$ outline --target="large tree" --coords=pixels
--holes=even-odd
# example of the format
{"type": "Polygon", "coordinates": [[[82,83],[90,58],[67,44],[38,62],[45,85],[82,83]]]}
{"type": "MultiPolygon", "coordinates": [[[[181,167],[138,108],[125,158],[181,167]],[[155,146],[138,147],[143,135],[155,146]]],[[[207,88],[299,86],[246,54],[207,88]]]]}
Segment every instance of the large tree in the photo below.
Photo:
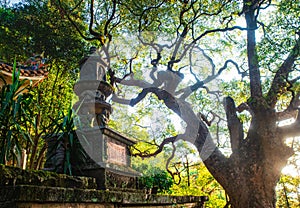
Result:
{"type": "MultiPolygon", "coordinates": [[[[151,152],[139,152],[135,154],[146,157],[160,153],[165,145],[171,144],[175,151],[177,141],[181,139],[193,143],[209,171],[224,188],[230,199],[228,203],[233,207],[276,207],[275,187],[280,177],[281,170],[286,164],[288,159],[293,153],[293,149],[285,144],[285,138],[298,136],[300,132],[300,116],[297,117],[299,105],[299,56],[300,52],[299,27],[299,1],[246,0],[234,2],[225,0],[213,1],[150,1],[144,0],[138,1],[85,1],[58,1],[57,5],[61,12],[71,21],[82,37],[88,40],[99,40],[112,86],[113,85],[133,87],[136,96],[132,98],[119,98],[115,92],[113,101],[134,106],[138,105],[153,96],[157,98],[170,110],[179,116],[185,123],[185,132],[165,138],[160,144],[155,144],[157,148],[151,152]],[[195,112],[203,108],[191,105],[191,98],[201,98],[200,92],[212,93],[209,87],[212,82],[226,74],[227,69],[235,69],[242,78],[243,88],[235,91],[244,90],[244,97],[230,96],[231,92],[224,92],[224,107],[231,150],[231,155],[225,155],[214,142],[208,127],[216,120],[207,118],[204,112],[195,112]],[[137,43],[136,52],[127,57],[116,53],[116,49],[120,42],[111,47],[114,39],[125,33],[137,34],[134,41],[125,40],[132,46],[137,43]],[[89,20],[88,30],[81,30],[76,24],[76,9],[83,4],[90,10],[87,16],[89,20]],[[287,125],[277,125],[282,119],[295,118],[294,123],[287,125]],[[184,76],[190,77],[185,86],[180,85],[184,80],[184,76]],[[148,79],[141,79],[144,72],[149,74],[148,79]],[[151,67],[144,64],[148,59],[151,67]],[[120,62],[113,62],[114,57],[120,62]],[[159,70],[163,65],[165,70],[159,70]],[[249,119],[244,119],[243,114],[249,119]]],[[[218,112],[213,112],[217,101],[205,103],[213,105],[211,113],[212,118],[221,117],[218,112]]],[[[220,96],[220,91],[214,93],[220,96]]]]}

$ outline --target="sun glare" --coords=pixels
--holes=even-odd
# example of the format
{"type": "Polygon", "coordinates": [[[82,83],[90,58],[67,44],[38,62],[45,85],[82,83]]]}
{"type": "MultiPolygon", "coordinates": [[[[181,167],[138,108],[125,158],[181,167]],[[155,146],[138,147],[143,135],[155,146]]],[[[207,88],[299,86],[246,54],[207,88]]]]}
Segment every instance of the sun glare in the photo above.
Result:
{"type": "MultiPolygon", "coordinates": [[[[288,165],[282,169],[282,174],[287,175],[291,175],[289,176],[295,177],[300,176],[299,172],[295,167],[291,165],[288,165]]],[[[296,164],[299,165],[300,165],[300,164],[296,164]]]]}

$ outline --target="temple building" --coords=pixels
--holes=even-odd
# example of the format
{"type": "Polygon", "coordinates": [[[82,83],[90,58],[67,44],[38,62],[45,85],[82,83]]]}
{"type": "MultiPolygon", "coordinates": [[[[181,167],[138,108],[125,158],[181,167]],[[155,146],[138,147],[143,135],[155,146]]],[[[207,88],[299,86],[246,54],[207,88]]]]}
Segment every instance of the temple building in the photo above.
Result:
{"type": "MultiPolygon", "coordinates": [[[[24,88],[26,87],[31,83],[32,86],[35,86],[46,78],[48,74],[48,72],[46,69],[47,66],[44,64],[44,60],[40,56],[36,56],[29,59],[26,63],[26,65],[16,66],[16,71],[20,70],[19,80],[25,80],[23,87],[24,88]]],[[[13,70],[13,66],[9,64],[1,62],[0,63],[0,77],[4,78],[0,80],[0,87],[1,87],[6,84],[11,84],[12,82],[13,70]]]]}

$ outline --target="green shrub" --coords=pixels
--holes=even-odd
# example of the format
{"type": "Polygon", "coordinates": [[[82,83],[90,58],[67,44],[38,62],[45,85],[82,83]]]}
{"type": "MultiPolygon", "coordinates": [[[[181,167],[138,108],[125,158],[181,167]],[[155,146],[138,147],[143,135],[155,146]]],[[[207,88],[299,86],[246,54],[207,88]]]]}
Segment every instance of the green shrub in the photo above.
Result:
{"type": "Polygon", "coordinates": [[[155,168],[148,170],[143,176],[139,178],[139,184],[141,188],[150,189],[157,188],[158,193],[170,193],[170,188],[171,188],[173,184],[173,180],[172,178],[167,171],[159,169],[160,168],[155,168]]]}

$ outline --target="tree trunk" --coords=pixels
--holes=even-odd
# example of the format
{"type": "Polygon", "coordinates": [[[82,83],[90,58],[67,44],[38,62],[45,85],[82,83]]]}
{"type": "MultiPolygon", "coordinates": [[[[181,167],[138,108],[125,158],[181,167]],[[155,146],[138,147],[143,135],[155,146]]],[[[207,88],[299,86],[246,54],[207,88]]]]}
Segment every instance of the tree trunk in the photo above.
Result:
{"type": "Polygon", "coordinates": [[[275,188],[280,176],[280,171],[282,166],[281,162],[274,159],[273,163],[271,163],[271,157],[268,161],[251,154],[249,150],[247,155],[246,153],[241,159],[238,154],[231,156],[222,166],[212,155],[212,158],[208,158],[204,163],[208,169],[219,183],[223,186],[230,199],[230,203],[233,208],[275,208],[276,201],[275,188]],[[213,163],[219,164],[219,167],[215,167],[213,163]]]}
{"type": "Polygon", "coordinates": [[[275,208],[276,206],[276,197],[275,193],[274,188],[270,189],[266,189],[262,187],[257,187],[257,185],[253,184],[251,184],[253,185],[245,188],[247,188],[245,191],[243,186],[239,188],[237,185],[235,193],[231,193],[230,196],[230,201],[231,207],[236,208],[275,208]]]}
{"type": "Polygon", "coordinates": [[[225,187],[226,192],[229,196],[232,207],[237,208],[255,208],[253,207],[262,208],[275,208],[276,201],[275,188],[278,181],[280,177],[280,169],[275,168],[277,165],[274,160],[274,165],[275,166],[271,167],[272,164],[268,162],[261,157],[257,157],[248,153],[249,158],[245,157],[240,158],[230,157],[230,165],[233,166],[229,172],[232,175],[227,178],[231,180],[231,183],[226,183],[225,187]]]}
{"type": "MultiPolygon", "coordinates": [[[[236,208],[276,208],[276,197],[275,188],[280,178],[282,168],[286,165],[288,159],[292,154],[292,150],[284,144],[282,135],[280,133],[277,128],[275,114],[271,111],[265,109],[259,113],[260,117],[254,117],[252,121],[250,129],[246,138],[242,140],[239,149],[232,153],[230,157],[226,158],[217,148],[204,162],[205,165],[218,182],[222,185],[229,197],[230,201],[231,207],[236,208]]],[[[203,148],[199,138],[198,143],[196,143],[199,153],[203,148]]]]}

